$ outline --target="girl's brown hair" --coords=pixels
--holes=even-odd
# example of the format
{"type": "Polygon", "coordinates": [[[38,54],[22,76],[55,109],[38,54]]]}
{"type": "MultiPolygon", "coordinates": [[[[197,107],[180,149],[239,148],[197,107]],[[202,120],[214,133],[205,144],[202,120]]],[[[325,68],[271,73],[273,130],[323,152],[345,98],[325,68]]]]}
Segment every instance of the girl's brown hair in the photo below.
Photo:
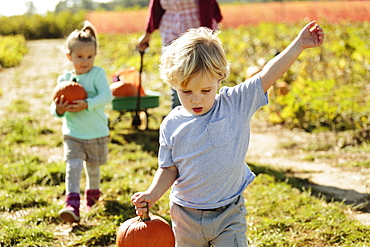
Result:
{"type": "Polygon", "coordinates": [[[67,54],[71,54],[73,50],[75,42],[77,41],[82,42],[92,42],[94,43],[96,52],[97,52],[98,44],[97,33],[95,28],[90,22],[86,20],[82,29],[80,30],[77,29],[70,34],[67,39],[65,45],[65,51],[67,54]]]}

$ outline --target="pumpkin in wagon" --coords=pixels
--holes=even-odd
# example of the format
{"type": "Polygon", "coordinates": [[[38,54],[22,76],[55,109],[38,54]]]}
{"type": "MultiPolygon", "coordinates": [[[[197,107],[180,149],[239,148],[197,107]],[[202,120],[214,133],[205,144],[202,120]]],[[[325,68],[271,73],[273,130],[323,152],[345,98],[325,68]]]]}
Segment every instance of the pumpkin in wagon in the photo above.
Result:
{"type": "Polygon", "coordinates": [[[64,95],[64,102],[68,101],[70,103],[68,104],[73,104],[74,99],[75,100],[83,100],[87,98],[87,94],[84,88],[78,83],[74,81],[62,81],[57,84],[52,94],[52,98],[53,100],[58,99],[58,103],[59,102],[62,95],[64,95]]]}
{"type": "Polygon", "coordinates": [[[118,247],[175,247],[175,238],[172,230],[170,225],[164,219],[159,216],[154,215],[150,215],[150,218],[148,213],[144,213],[142,216],[134,217],[136,218],[129,219],[122,223],[117,232],[116,243],[118,247]]]}
{"type": "Polygon", "coordinates": [[[118,71],[111,75],[113,82],[110,86],[113,96],[118,97],[122,97],[137,96],[138,94],[138,90],[140,90],[140,96],[146,96],[145,92],[139,81],[139,72],[133,67],[128,67],[130,68],[125,68],[119,71],[118,71]]]}

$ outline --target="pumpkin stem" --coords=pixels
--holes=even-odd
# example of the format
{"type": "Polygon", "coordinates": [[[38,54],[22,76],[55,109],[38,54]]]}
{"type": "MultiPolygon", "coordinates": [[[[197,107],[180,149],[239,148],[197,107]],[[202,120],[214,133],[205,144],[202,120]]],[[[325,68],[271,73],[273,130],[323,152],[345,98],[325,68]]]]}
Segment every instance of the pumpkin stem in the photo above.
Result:
{"type": "Polygon", "coordinates": [[[143,213],[140,217],[140,221],[144,222],[149,221],[151,220],[149,216],[149,211],[148,204],[146,201],[146,205],[145,208],[147,209],[146,212],[143,213]]]}

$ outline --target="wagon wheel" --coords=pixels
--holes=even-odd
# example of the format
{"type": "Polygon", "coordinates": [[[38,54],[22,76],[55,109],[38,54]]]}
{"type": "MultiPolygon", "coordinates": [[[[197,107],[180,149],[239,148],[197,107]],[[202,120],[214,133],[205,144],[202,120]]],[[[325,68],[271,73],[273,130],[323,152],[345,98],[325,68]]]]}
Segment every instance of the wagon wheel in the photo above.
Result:
{"type": "Polygon", "coordinates": [[[133,119],[134,117],[133,125],[136,129],[142,130],[146,130],[148,127],[148,114],[146,110],[142,110],[138,112],[138,118],[139,116],[140,123],[134,123],[134,122],[138,121],[136,119],[135,121],[136,113],[133,113],[133,119]]]}
{"type": "Polygon", "coordinates": [[[138,127],[138,129],[142,130],[146,130],[148,127],[148,115],[147,111],[140,111],[139,114],[141,122],[141,123],[138,127]]]}

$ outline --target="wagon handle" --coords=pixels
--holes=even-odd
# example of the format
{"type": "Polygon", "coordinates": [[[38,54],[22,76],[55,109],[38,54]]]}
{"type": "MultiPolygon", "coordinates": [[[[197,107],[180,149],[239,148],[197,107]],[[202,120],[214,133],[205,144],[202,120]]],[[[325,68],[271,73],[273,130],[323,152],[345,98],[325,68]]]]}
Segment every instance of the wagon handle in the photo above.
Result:
{"type": "Polygon", "coordinates": [[[139,78],[139,84],[137,90],[137,94],[136,109],[136,113],[132,123],[132,125],[136,127],[140,125],[141,123],[140,116],[139,118],[140,104],[140,96],[141,92],[140,91],[142,82],[141,77],[141,76],[143,69],[143,58],[145,51],[146,50],[142,51],[138,50],[140,54],[141,59],[140,60],[139,78]]]}

